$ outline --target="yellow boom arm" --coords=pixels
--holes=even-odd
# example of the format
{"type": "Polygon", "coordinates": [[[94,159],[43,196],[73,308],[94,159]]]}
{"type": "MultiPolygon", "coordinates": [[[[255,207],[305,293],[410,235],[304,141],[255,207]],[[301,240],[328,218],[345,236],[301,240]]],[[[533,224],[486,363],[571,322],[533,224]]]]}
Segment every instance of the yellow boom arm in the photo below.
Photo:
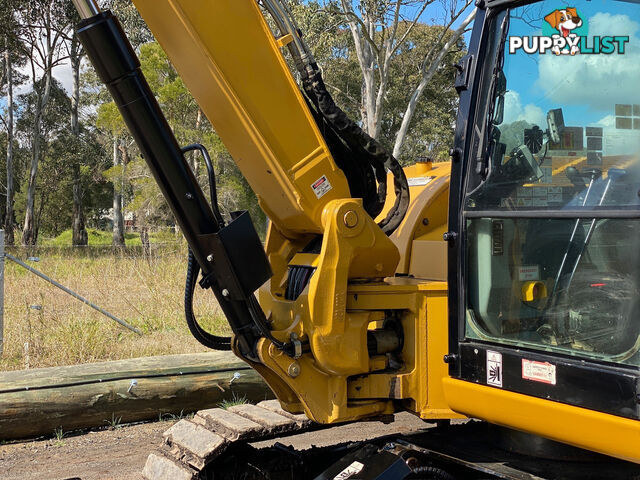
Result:
{"type": "Polygon", "coordinates": [[[288,236],[322,232],[321,214],[325,205],[332,200],[351,197],[344,174],[336,165],[279,50],[288,39],[275,40],[255,0],[214,1],[186,0],[134,0],[135,4],[180,75],[223,141],[234,160],[258,197],[261,207],[280,231],[288,236]]]}

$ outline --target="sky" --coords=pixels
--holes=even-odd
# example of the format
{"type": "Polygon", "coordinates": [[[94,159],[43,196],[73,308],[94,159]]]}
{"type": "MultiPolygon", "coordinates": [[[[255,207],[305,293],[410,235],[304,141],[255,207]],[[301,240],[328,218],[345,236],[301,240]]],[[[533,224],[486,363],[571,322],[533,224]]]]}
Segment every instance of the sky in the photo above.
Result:
{"type": "Polygon", "coordinates": [[[565,6],[575,7],[583,20],[582,35],[586,29],[591,42],[594,36],[629,35],[629,41],[624,54],[564,55],[557,56],[550,52],[543,54],[526,54],[521,51],[515,54],[506,53],[505,66],[508,93],[505,98],[505,123],[525,119],[544,128],[546,111],[562,107],[566,126],[595,126],[612,127],[615,121],[614,108],[615,103],[640,104],[640,90],[637,85],[640,74],[640,4],[610,0],[576,1],[567,4],[561,1],[546,1],[531,6],[526,15],[527,21],[512,17],[509,35],[526,36],[541,35],[545,22],[540,18],[556,9],[565,6]]]}

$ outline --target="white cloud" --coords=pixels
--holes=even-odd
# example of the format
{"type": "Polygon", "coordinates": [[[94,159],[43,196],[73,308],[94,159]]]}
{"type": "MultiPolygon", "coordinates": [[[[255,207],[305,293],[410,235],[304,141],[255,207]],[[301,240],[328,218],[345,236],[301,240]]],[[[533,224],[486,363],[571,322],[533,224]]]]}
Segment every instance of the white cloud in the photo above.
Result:
{"type": "Polygon", "coordinates": [[[625,54],[586,54],[573,56],[563,55],[557,56],[551,53],[541,55],[539,63],[539,78],[537,83],[551,103],[561,105],[588,105],[592,110],[603,111],[612,111],[614,103],[640,103],[637,81],[640,76],[640,39],[635,35],[640,26],[627,15],[612,15],[608,13],[598,13],[589,19],[589,42],[593,42],[593,36],[629,35],[630,40],[626,47],[625,54]]]}
{"type": "Polygon", "coordinates": [[[537,125],[542,127],[546,125],[546,116],[543,110],[535,104],[529,104],[522,106],[520,96],[518,92],[509,90],[505,94],[505,103],[503,124],[508,124],[517,121],[524,120],[531,124],[537,125]]]}
{"type": "Polygon", "coordinates": [[[597,121],[594,126],[597,126],[607,128],[615,128],[615,115],[607,115],[598,121],[597,121]]]}

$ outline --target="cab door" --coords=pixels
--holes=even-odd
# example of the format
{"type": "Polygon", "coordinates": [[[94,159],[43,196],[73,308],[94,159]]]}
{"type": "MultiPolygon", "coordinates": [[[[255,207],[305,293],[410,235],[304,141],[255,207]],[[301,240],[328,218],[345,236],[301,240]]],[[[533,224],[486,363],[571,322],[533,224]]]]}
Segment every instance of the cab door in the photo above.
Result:
{"type": "Polygon", "coordinates": [[[640,463],[640,242],[640,75],[640,4],[634,2],[577,0],[570,7],[553,1],[510,4],[500,0],[487,3],[476,21],[470,44],[468,81],[462,83],[453,160],[449,224],[449,326],[449,378],[443,381],[450,407],[462,413],[640,463]]]}

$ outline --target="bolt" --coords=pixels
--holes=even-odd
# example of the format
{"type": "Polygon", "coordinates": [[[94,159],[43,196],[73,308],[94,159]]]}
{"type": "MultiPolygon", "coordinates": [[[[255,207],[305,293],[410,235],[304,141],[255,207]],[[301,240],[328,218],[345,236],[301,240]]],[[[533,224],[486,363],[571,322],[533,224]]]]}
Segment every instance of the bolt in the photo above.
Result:
{"type": "Polygon", "coordinates": [[[443,234],[443,240],[447,242],[451,242],[455,241],[457,237],[457,233],[455,232],[447,232],[443,234]]]}
{"type": "Polygon", "coordinates": [[[191,192],[187,192],[185,195],[185,198],[188,200],[192,200],[194,198],[192,193],[191,192]]]}
{"type": "Polygon", "coordinates": [[[344,215],[343,219],[344,223],[347,228],[354,228],[358,223],[358,216],[356,212],[352,210],[348,210],[344,215]]]}
{"type": "Polygon", "coordinates": [[[444,355],[443,359],[444,363],[451,364],[453,364],[457,362],[458,356],[457,354],[446,354],[448,355],[444,355]]]}
{"type": "Polygon", "coordinates": [[[298,363],[294,362],[289,365],[288,370],[288,375],[293,378],[297,377],[300,373],[300,367],[298,363]]]}
{"type": "Polygon", "coordinates": [[[425,217],[424,219],[423,217],[422,223],[424,226],[428,226],[429,224],[429,219],[425,217]]]}
{"type": "Polygon", "coordinates": [[[213,262],[214,258],[212,254],[209,254],[206,258],[208,262],[213,262]]]}
{"type": "Polygon", "coordinates": [[[229,291],[226,289],[224,289],[222,290],[222,294],[224,297],[228,297],[229,295],[229,291]]]}

